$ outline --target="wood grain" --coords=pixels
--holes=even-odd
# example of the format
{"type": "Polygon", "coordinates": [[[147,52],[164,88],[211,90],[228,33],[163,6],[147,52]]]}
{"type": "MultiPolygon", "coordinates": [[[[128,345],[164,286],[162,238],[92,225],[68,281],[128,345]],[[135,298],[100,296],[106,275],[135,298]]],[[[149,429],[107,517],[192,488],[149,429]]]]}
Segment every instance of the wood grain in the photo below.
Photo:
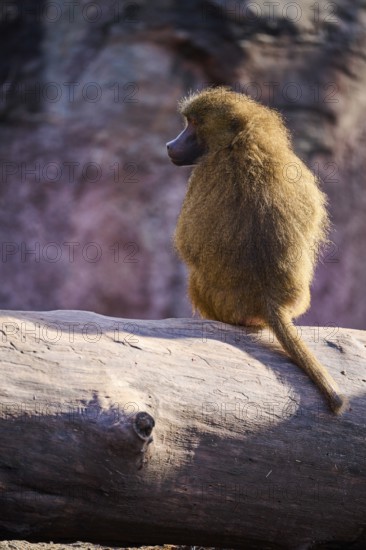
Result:
{"type": "Polygon", "coordinates": [[[256,332],[208,321],[181,319],[150,321],[117,319],[80,311],[2,312],[0,320],[1,355],[0,409],[0,537],[55,542],[82,540],[113,545],[170,543],[259,549],[312,547],[313,543],[329,542],[341,546],[364,537],[366,502],[365,429],[366,377],[366,332],[332,327],[299,327],[303,338],[350,398],[350,407],[340,419],[331,414],[312,382],[287,358],[269,331],[256,332]]]}

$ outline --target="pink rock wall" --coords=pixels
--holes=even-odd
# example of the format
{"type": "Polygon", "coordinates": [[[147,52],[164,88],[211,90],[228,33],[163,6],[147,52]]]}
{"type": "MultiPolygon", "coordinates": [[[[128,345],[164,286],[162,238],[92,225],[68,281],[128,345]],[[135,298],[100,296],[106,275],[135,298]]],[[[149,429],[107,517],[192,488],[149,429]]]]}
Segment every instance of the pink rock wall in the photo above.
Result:
{"type": "Polygon", "coordinates": [[[337,12],[328,3],[317,10],[313,2],[301,2],[291,8],[274,3],[271,10],[261,2],[185,2],[158,1],[79,3],[72,12],[68,2],[58,2],[59,10],[31,1],[14,3],[1,13],[3,53],[0,70],[3,85],[0,106],[1,209],[1,309],[85,309],[111,315],[135,318],[156,318],[191,315],[185,291],[185,273],[172,248],[172,236],[190,169],[171,166],[164,146],[182,127],[176,112],[176,101],[189,90],[212,84],[228,84],[282,111],[292,132],[296,150],[320,177],[328,195],[333,224],[332,241],[316,274],[311,311],[301,319],[301,323],[364,328],[366,315],[364,292],[366,278],[365,239],[365,153],[366,127],[363,114],[366,102],[365,8],[362,2],[337,2],[337,12]]]}

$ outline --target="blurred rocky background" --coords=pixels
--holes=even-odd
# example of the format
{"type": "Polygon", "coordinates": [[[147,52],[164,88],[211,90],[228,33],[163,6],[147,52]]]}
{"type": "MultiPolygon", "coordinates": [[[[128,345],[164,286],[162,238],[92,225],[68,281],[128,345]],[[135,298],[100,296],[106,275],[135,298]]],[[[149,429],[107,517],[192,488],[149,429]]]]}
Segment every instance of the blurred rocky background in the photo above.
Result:
{"type": "Polygon", "coordinates": [[[365,327],[366,239],[366,119],[366,3],[362,1],[272,1],[126,0],[65,1],[15,0],[0,2],[0,52],[1,269],[0,308],[37,310],[66,308],[90,310],[108,315],[135,318],[157,318],[192,315],[186,295],[186,275],[172,248],[172,237],[190,170],[170,165],[164,144],[179,132],[183,124],[176,113],[176,101],[189,91],[215,84],[227,84],[282,112],[292,133],[296,150],[320,178],[327,193],[333,225],[332,240],[316,273],[311,310],[298,322],[326,326],[365,327]]]}

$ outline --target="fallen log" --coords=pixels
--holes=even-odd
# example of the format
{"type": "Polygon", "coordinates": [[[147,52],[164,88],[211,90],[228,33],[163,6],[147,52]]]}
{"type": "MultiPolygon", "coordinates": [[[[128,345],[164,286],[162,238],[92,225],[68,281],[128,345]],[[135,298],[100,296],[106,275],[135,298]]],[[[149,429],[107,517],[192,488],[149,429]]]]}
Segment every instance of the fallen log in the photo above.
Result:
{"type": "Polygon", "coordinates": [[[366,332],[332,327],[298,327],[303,338],[349,396],[350,406],[341,418],[331,414],[314,385],[286,356],[268,330],[252,331],[208,321],[180,319],[157,321],[123,320],[80,311],[4,312],[0,316],[1,358],[0,402],[0,538],[60,542],[80,540],[111,545],[171,543],[253,549],[347,548],[352,541],[365,546],[366,503],[365,422],[366,356],[366,332]]]}

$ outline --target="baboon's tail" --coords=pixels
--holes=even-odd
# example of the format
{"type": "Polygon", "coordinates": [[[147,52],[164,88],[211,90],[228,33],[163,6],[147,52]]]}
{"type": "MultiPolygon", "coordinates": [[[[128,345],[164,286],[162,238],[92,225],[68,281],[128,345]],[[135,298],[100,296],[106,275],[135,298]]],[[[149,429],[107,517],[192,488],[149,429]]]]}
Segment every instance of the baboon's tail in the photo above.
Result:
{"type": "Polygon", "coordinates": [[[299,337],[296,329],[292,322],[291,318],[284,311],[275,313],[271,310],[270,314],[269,323],[280,343],[296,364],[304,370],[325,396],[332,411],[337,414],[342,414],[347,406],[348,402],[347,398],[341,394],[338,385],[328,372],[310,351],[305,344],[299,337]]]}

